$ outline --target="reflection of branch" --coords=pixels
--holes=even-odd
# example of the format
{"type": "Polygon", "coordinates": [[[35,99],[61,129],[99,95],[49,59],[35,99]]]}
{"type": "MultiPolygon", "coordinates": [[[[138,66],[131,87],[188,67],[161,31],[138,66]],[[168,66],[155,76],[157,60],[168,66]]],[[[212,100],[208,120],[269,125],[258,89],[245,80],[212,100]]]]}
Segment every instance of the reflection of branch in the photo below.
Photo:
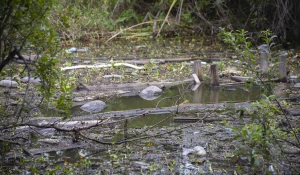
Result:
{"type": "Polygon", "coordinates": [[[162,101],[166,99],[172,98],[171,99],[175,97],[179,96],[181,95],[177,95],[175,96],[169,97],[165,97],[159,100],[157,103],[155,108],[158,108],[158,106],[160,103],[162,101]]]}

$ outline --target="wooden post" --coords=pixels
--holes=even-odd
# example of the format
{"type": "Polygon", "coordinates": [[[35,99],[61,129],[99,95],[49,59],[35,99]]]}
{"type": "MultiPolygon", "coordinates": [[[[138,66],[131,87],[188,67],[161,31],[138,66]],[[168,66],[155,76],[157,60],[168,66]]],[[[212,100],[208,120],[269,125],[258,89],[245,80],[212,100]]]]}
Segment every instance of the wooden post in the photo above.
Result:
{"type": "Polygon", "coordinates": [[[267,75],[268,73],[268,53],[265,51],[260,51],[260,70],[262,71],[262,75],[267,75]]]}
{"type": "Polygon", "coordinates": [[[199,79],[199,80],[203,81],[203,69],[201,63],[201,61],[195,61],[194,64],[194,72],[193,73],[197,75],[199,79]]]}
{"type": "Polygon", "coordinates": [[[281,82],[287,82],[287,77],[286,62],[287,52],[284,53],[279,56],[279,64],[280,62],[279,66],[279,70],[280,78],[281,82]]]}
{"type": "Polygon", "coordinates": [[[219,82],[218,69],[218,65],[216,64],[212,64],[210,67],[211,73],[210,77],[211,75],[211,85],[214,86],[219,86],[219,82]]]}

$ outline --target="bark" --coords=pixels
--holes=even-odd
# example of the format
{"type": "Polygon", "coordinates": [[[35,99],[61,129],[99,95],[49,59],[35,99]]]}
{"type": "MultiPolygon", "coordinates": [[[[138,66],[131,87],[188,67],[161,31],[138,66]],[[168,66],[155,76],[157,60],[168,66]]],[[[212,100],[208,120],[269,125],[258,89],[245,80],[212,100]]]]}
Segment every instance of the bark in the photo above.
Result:
{"type": "Polygon", "coordinates": [[[178,85],[186,83],[191,83],[195,80],[190,78],[182,81],[170,82],[157,82],[143,83],[125,84],[104,85],[90,86],[80,83],[78,87],[77,86],[77,90],[81,90],[98,91],[108,91],[115,90],[134,91],[139,91],[149,86],[157,86],[161,88],[167,88],[178,85]]]}

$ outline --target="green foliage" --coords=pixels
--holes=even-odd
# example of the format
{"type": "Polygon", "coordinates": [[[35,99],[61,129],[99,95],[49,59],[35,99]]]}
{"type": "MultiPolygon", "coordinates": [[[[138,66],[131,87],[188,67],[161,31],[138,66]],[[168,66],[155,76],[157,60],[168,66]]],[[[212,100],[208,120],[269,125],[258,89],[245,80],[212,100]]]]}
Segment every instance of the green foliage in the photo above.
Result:
{"type": "Polygon", "coordinates": [[[45,56],[42,56],[38,61],[37,65],[36,66],[37,73],[41,79],[42,80],[43,80],[41,85],[37,87],[40,92],[45,95],[46,100],[49,100],[53,95],[56,88],[55,86],[58,73],[57,75],[57,73],[58,69],[54,67],[58,61],[57,59],[53,59],[45,56]]]}
{"type": "MultiPolygon", "coordinates": [[[[268,169],[266,165],[270,163],[280,154],[274,147],[277,143],[279,139],[286,139],[287,134],[277,127],[278,124],[276,116],[281,113],[277,105],[274,101],[276,97],[273,95],[269,96],[263,95],[263,97],[260,101],[252,103],[255,109],[249,110],[248,112],[253,122],[248,123],[241,127],[233,127],[236,135],[233,139],[241,141],[242,143],[237,150],[234,157],[241,157],[245,156],[248,157],[249,163],[257,170],[263,170],[264,172],[268,169]]],[[[234,32],[226,32],[223,28],[220,35],[225,43],[229,44],[239,55],[240,60],[245,62],[245,69],[249,70],[254,73],[254,75],[260,76],[260,70],[256,69],[256,64],[254,56],[250,51],[252,44],[247,36],[247,32],[242,29],[234,32]]],[[[265,42],[267,47],[263,50],[271,55],[271,48],[276,44],[272,41],[276,36],[272,35],[269,29],[261,32],[260,38],[265,42]]],[[[255,77],[252,83],[254,82],[260,85],[263,90],[269,89],[269,87],[261,82],[261,78],[255,77]]],[[[245,112],[239,111],[241,119],[245,116],[245,112]]],[[[269,69],[270,74],[274,74],[275,70],[270,71],[269,69]]],[[[250,84],[246,84],[247,87],[252,86],[251,82],[250,84]]],[[[268,93],[268,91],[264,91],[264,93],[268,93]]],[[[270,57],[268,60],[272,60],[270,57]]]]}
{"type": "Polygon", "coordinates": [[[57,101],[56,100],[57,105],[56,105],[58,110],[68,115],[65,116],[70,116],[71,112],[70,110],[72,106],[73,103],[70,101],[72,93],[72,89],[74,89],[74,86],[70,84],[70,83],[69,79],[63,76],[61,76],[59,84],[60,84],[60,95],[57,101]]]}
{"type": "Polygon", "coordinates": [[[193,24],[194,20],[195,20],[193,16],[192,17],[192,12],[191,11],[187,11],[182,14],[182,18],[183,22],[187,25],[193,24]]]}
{"type": "MultiPolygon", "coordinates": [[[[58,104],[67,111],[71,105],[66,105],[67,96],[70,96],[70,89],[65,86],[66,82],[59,79],[60,74],[57,65],[59,62],[55,57],[60,50],[60,41],[55,29],[56,25],[51,24],[49,20],[49,11],[52,10],[53,4],[57,4],[57,0],[51,0],[47,1],[41,0],[37,1],[27,0],[5,0],[0,2],[1,8],[0,19],[0,45],[1,43],[0,51],[1,59],[0,64],[1,68],[0,70],[1,74],[6,74],[10,72],[11,75],[25,76],[24,72],[31,77],[39,77],[42,83],[35,88],[42,96],[41,100],[49,101],[54,94],[57,87],[61,83],[63,94],[58,100],[58,104]],[[24,55],[36,55],[36,60],[33,62],[25,66],[14,64],[10,64],[10,69],[5,69],[15,57],[21,58],[26,56],[24,55]]],[[[56,16],[61,18],[64,26],[67,26],[67,17],[58,15],[56,16]]],[[[23,112],[27,112],[26,107],[22,105],[23,112]]],[[[21,116],[21,111],[16,114],[21,116]]],[[[23,98],[19,100],[22,102],[23,98]]]]}
{"type": "Polygon", "coordinates": [[[280,112],[277,107],[277,106],[272,103],[272,101],[276,97],[272,95],[254,103],[253,104],[256,108],[249,113],[252,117],[252,123],[246,124],[240,128],[233,128],[236,134],[233,139],[241,141],[243,143],[237,151],[235,156],[244,156],[248,157],[249,163],[253,166],[259,169],[261,167],[266,163],[270,163],[278,154],[275,149],[272,148],[276,145],[278,139],[284,139],[287,135],[281,129],[276,126],[277,122],[275,116],[279,114],[280,112]]]}
{"type": "Polygon", "coordinates": [[[257,64],[256,63],[256,61],[254,57],[254,54],[251,52],[250,51],[252,44],[250,40],[251,39],[247,37],[247,33],[249,33],[243,29],[232,32],[233,31],[228,32],[223,28],[221,28],[221,32],[218,35],[222,37],[223,41],[231,47],[235,52],[239,54],[239,59],[243,62],[245,67],[246,67],[257,64]]]}
{"type": "Polygon", "coordinates": [[[115,22],[118,23],[122,23],[129,22],[130,19],[135,19],[137,23],[141,22],[141,17],[139,17],[139,16],[134,10],[131,9],[123,11],[118,19],[117,18],[115,22]]]}
{"type": "Polygon", "coordinates": [[[222,61],[218,63],[218,70],[220,71],[224,71],[226,67],[225,63],[226,62],[222,61]]]}

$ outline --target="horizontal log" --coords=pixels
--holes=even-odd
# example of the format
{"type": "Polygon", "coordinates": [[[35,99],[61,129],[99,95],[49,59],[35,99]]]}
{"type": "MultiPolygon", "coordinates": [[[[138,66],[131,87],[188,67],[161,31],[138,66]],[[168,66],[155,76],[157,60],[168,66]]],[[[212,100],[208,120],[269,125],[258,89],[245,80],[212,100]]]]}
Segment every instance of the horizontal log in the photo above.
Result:
{"type": "MultiPolygon", "coordinates": [[[[182,123],[192,123],[201,121],[210,122],[217,121],[221,121],[225,119],[223,118],[207,118],[203,119],[192,117],[176,117],[172,120],[175,122],[182,123]]],[[[225,120],[228,121],[228,119],[225,120]]]]}
{"type": "MultiPolygon", "coordinates": [[[[52,144],[50,147],[46,147],[30,149],[26,150],[32,155],[35,155],[45,153],[56,151],[68,150],[69,149],[82,148],[88,146],[88,144],[86,143],[72,143],[67,144],[54,146],[52,144]]],[[[14,151],[16,152],[10,152],[6,154],[5,159],[14,159],[24,155],[22,153],[18,153],[18,151],[14,151]]],[[[21,150],[20,148],[19,150],[21,150]]],[[[1,155],[0,157],[1,159],[1,155]]]]}
{"type": "Polygon", "coordinates": [[[249,80],[250,78],[254,78],[252,77],[248,77],[236,76],[232,76],[230,77],[232,81],[233,80],[239,82],[245,82],[249,80]]]}
{"type": "Polygon", "coordinates": [[[134,110],[114,111],[110,112],[98,113],[91,115],[73,117],[73,120],[88,120],[105,118],[109,118],[109,117],[113,118],[124,117],[141,115],[154,114],[158,114],[169,113],[178,111],[179,112],[188,112],[197,110],[210,109],[233,107],[239,108],[240,107],[252,107],[251,103],[247,102],[242,102],[244,103],[230,103],[210,104],[184,104],[179,106],[175,106],[158,108],[135,109],[134,110]]]}
{"type": "MultiPolygon", "coordinates": [[[[153,60],[157,62],[157,63],[174,62],[178,62],[189,61],[196,60],[193,58],[156,58],[152,59],[146,58],[141,58],[137,59],[133,57],[116,57],[118,58],[113,58],[115,62],[116,61],[124,60],[125,63],[131,63],[135,64],[144,63],[150,62],[150,60],[153,60]]],[[[106,61],[109,59],[106,57],[97,57],[95,58],[85,58],[82,60],[101,60],[106,61]]]]}
{"type": "Polygon", "coordinates": [[[98,65],[81,65],[66,67],[60,69],[63,70],[70,70],[77,69],[92,68],[104,68],[109,67],[120,66],[124,66],[139,70],[144,69],[144,67],[141,67],[127,63],[116,63],[112,64],[98,65]]]}
{"type": "Polygon", "coordinates": [[[168,82],[155,82],[143,83],[125,84],[121,84],[105,85],[89,86],[82,83],[81,82],[77,88],[77,90],[81,90],[98,91],[107,91],[116,90],[135,91],[139,91],[149,86],[157,86],[161,88],[165,87],[166,88],[186,83],[190,83],[194,82],[194,79],[190,78],[182,81],[168,82]]]}
{"type": "Polygon", "coordinates": [[[216,52],[218,51],[214,52],[213,51],[209,52],[206,52],[192,51],[193,52],[189,52],[189,54],[204,55],[230,55],[237,54],[234,52],[216,52]]]}

